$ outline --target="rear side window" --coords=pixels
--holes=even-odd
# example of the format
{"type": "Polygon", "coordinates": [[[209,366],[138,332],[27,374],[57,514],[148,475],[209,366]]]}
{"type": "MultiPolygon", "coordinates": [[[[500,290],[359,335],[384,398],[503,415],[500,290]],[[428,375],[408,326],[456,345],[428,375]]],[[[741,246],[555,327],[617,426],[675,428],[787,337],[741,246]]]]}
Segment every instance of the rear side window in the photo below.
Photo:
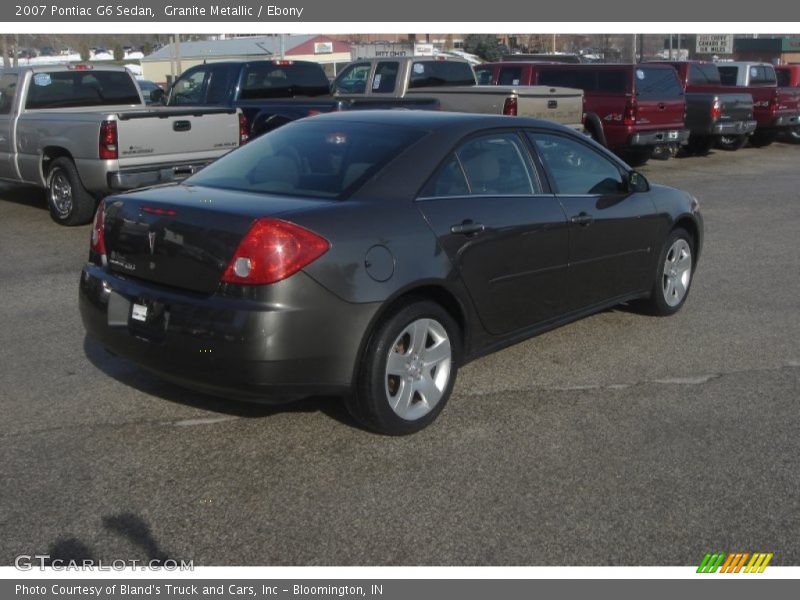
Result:
{"type": "Polygon", "coordinates": [[[619,168],[613,163],[595,150],[577,141],[565,137],[542,133],[529,134],[541,159],[554,179],[559,194],[572,195],[599,195],[618,194],[624,191],[623,179],[619,168]]]}
{"type": "Polygon", "coordinates": [[[343,123],[317,123],[312,119],[306,122],[296,122],[267,133],[237,150],[226,155],[186,180],[185,184],[244,191],[262,194],[278,194],[319,198],[339,198],[349,193],[377,172],[389,161],[424,135],[424,131],[397,126],[351,122],[343,123]]]}
{"type": "Polygon", "coordinates": [[[719,70],[715,65],[705,64],[691,64],[689,72],[689,83],[694,84],[702,85],[717,84],[721,83],[719,70]]]}
{"type": "Polygon", "coordinates": [[[379,62],[376,66],[375,74],[373,78],[372,88],[372,92],[377,94],[388,93],[393,93],[395,89],[397,81],[397,77],[399,69],[399,63],[395,61],[387,61],[383,62],[379,62]]]}
{"type": "Polygon", "coordinates": [[[791,81],[790,72],[787,70],[776,70],[777,82],[779,87],[791,87],[791,81]]]}
{"type": "Polygon", "coordinates": [[[467,195],[493,196],[516,195],[529,195],[541,193],[541,188],[531,166],[526,149],[517,135],[510,133],[497,133],[474,138],[464,143],[444,164],[422,192],[422,197],[441,197],[467,195]]]}
{"type": "Polygon", "coordinates": [[[758,66],[750,66],[750,85],[765,85],[767,86],[776,85],[777,81],[774,69],[770,66],[760,65],[758,66]]]}
{"type": "Polygon", "coordinates": [[[279,61],[275,63],[254,63],[246,66],[243,76],[240,98],[244,100],[279,98],[294,96],[315,96],[329,94],[328,80],[320,66],[315,64],[293,63],[283,64],[279,61]]]}
{"type": "Polygon", "coordinates": [[[427,60],[423,61],[414,61],[411,66],[411,72],[409,82],[409,89],[453,85],[474,85],[476,81],[472,68],[468,63],[455,61],[427,60]]]}
{"type": "Polygon", "coordinates": [[[683,92],[674,69],[670,67],[664,68],[647,67],[642,65],[635,67],[634,79],[637,97],[643,100],[664,100],[682,98],[683,92]]]}
{"type": "Polygon", "coordinates": [[[597,91],[607,93],[625,93],[627,89],[628,72],[621,70],[601,70],[597,72],[597,91]]]}
{"type": "Polygon", "coordinates": [[[117,71],[66,71],[62,72],[54,72],[34,73],[31,78],[26,105],[26,109],[35,109],[86,106],[101,106],[141,104],[138,88],[132,78],[127,72],[117,71]]]}
{"type": "Polygon", "coordinates": [[[497,85],[520,85],[522,76],[522,66],[517,66],[515,67],[501,67],[497,85]]]}
{"type": "Polygon", "coordinates": [[[538,78],[538,84],[544,85],[577,88],[589,92],[597,91],[597,73],[586,69],[553,69],[547,68],[540,71],[538,78]]]}

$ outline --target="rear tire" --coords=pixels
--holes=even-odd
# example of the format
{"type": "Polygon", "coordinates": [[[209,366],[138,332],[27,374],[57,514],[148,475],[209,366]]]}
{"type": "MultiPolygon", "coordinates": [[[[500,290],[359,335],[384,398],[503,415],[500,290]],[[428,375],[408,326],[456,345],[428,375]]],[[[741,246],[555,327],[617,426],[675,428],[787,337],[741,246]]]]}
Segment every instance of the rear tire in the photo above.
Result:
{"type": "Polygon", "coordinates": [[[642,166],[648,162],[652,155],[653,150],[651,147],[646,149],[626,150],[621,153],[623,160],[633,167],[637,167],[642,166]]]}
{"type": "Polygon", "coordinates": [[[76,168],[71,159],[64,157],[52,160],[47,175],[47,200],[51,218],[60,225],[73,226],[86,224],[92,221],[96,205],[95,199],[83,186],[76,168]]]}
{"type": "Polygon", "coordinates": [[[793,127],[788,130],[785,137],[788,142],[796,144],[800,144],[800,126],[796,127],[793,127]]]}
{"type": "Polygon", "coordinates": [[[719,136],[716,141],[716,147],[722,150],[729,151],[735,151],[743,147],[746,143],[749,137],[745,135],[731,135],[729,136],[719,136]]]}
{"type": "Polygon", "coordinates": [[[681,228],[676,228],[667,236],[658,259],[654,282],[649,298],[641,303],[643,310],[650,314],[658,316],[668,316],[674,314],[683,306],[689,293],[694,273],[694,259],[695,243],[691,235],[685,230],[681,228]]]}
{"type": "Polygon", "coordinates": [[[685,147],[689,154],[700,156],[706,156],[714,146],[715,140],[712,136],[690,136],[688,143],[685,147]]]}
{"type": "Polygon", "coordinates": [[[440,305],[427,300],[417,299],[397,308],[377,325],[366,348],[354,391],[345,401],[348,410],[357,421],[371,430],[388,435],[405,435],[420,431],[435,420],[444,407],[453,389],[460,357],[461,334],[457,323],[440,305]]]}
{"type": "Polygon", "coordinates": [[[777,132],[773,130],[760,131],[756,130],[750,138],[750,144],[754,147],[765,147],[771,145],[777,138],[777,132]]]}

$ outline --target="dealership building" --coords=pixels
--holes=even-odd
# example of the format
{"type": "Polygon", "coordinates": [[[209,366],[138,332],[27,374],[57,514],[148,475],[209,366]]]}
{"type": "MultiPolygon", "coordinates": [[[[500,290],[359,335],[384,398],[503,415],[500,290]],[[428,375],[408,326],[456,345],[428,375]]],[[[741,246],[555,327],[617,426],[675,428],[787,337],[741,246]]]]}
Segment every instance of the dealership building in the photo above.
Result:
{"type": "Polygon", "coordinates": [[[252,36],[200,41],[182,41],[166,45],[141,60],[143,78],[162,84],[168,83],[188,68],[202,63],[234,60],[238,61],[282,59],[293,60],[307,60],[321,63],[329,76],[334,76],[340,68],[351,60],[351,43],[320,35],[290,35],[252,36]]]}

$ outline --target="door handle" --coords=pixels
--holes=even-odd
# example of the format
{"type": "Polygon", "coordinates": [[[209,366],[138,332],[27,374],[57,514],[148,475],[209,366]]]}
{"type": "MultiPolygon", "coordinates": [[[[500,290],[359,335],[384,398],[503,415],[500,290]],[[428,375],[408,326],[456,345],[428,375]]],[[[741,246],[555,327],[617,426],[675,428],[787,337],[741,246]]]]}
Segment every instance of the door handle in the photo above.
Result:
{"type": "Polygon", "coordinates": [[[594,218],[585,212],[581,212],[580,214],[575,216],[571,217],[570,222],[573,224],[585,227],[588,226],[594,222],[594,218]]]}
{"type": "Polygon", "coordinates": [[[476,223],[469,219],[462,221],[462,223],[451,226],[450,230],[452,234],[473,235],[479,233],[485,230],[485,226],[481,223],[476,223]]]}

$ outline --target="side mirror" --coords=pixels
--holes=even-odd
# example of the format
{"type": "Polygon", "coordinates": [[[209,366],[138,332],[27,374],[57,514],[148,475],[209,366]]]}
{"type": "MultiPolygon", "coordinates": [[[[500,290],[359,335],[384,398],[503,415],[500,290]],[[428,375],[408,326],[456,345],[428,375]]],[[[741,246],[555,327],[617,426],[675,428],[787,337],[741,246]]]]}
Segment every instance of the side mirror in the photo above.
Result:
{"type": "Polygon", "coordinates": [[[164,104],[165,102],[166,95],[163,89],[160,88],[150,91],[150,99],[152,103],[159,103],[164,104]]]}
{"type": "Polygon", "coordinates": [[[636,171],[631,171],[628,175],[628,188],[630,192],[644,192],[649,191],[650,188],[649,183],[645,177],[640,173],[636,171]]]}

